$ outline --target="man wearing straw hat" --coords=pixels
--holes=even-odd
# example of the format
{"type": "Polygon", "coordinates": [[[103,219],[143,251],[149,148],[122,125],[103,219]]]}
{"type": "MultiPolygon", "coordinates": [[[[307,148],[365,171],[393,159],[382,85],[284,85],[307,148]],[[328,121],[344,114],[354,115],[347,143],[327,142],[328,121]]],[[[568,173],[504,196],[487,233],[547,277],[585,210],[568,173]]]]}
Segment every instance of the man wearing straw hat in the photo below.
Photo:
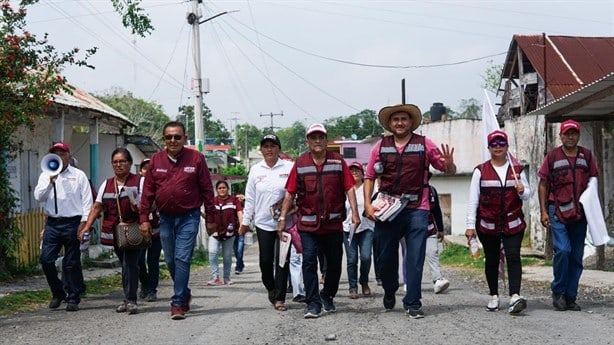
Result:
{"type": "Polygon", "coordinates": [[[379,121],[383,128],[393,135],[384,137],[376,144],[371,153],[365,176],[364,189],[365,211],[368,217],[376,221],[374,236],[378,246],[376,257],[381,269],[382,286],[385,292],[383,302],[386,311],[393,309],[395,304],[395,292],[399,289],[398,274],[398,253],[399,241],[402,237],[406,244],[407,254],[405,258],[407,282],[407,291],[403,300],[403,306],[410,318],[424,318],[421,301],[421,284],[425,254],[429,210],[428,173],[431,166],[450,175],[456,172],[453,156],[454,149],[446,145],[441,145],[441,151],[430,139],[412,132],[420,125],[422,118],[420,109],[412,104],[401,104],[382,108],[379,112],[379,121]],[[388,214],[384,217],[377,208],[378,204],[372,201],[374,181],[380,177],[379,194],[388,200],[393,200],[400,209],[392,215],[388,214]]]}

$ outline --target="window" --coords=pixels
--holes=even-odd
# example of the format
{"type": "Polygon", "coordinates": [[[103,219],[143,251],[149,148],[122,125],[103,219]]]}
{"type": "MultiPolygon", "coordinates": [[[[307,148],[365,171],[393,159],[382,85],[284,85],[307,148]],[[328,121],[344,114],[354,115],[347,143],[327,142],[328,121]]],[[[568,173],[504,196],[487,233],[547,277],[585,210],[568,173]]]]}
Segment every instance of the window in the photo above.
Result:
{"type": "Polygon", "coordinates": [[[344,147],[343,150],[343,157],[347,159],[356,158],[356,148],[354,147],[344,147]]]}

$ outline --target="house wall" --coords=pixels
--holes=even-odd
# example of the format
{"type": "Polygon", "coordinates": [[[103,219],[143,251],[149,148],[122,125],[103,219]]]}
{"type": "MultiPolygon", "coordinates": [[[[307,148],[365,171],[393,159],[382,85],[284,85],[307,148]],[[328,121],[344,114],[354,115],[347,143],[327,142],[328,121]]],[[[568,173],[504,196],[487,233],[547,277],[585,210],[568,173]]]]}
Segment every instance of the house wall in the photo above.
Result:
{"type": "MultiPolygon", "coordinates": [[[[538,180],[537,173],[543,161],[546,152],[561,145],[559,134],[560,123],[550,124],[545,130],[545,120],[543,115],[536,116],[521,116],[505,121],[504,129],[510,137],[510,150],[521,163],[525,164],[525,170],[532,192],[530,200],[524,204],[525,219],[527,223],[527,231],[530,232],[532,247],[535,251],[544,252],[546,244],[546,229],[540,224],[540,208],[538,194],[538,180]]],[[[614,127],[611,122],[582,122],[579,145],[586,147],[595,152],[595,139],[602,147],[603,159],[597,164],[602,166],[600,185],[603,187],[604,213],[609,230],[614,228],[614,127]]]]}
{"type": "Polygon", "coordinates": [[[431,182],[440,195],[450,195],[450,210],[441,210],[445,213],[449,211],[450,217],[451,234],[457,236],[463,236],[466,229],[466,213],[471,175],[475,166],[483,161],[482,156],[482,144],[483,132],[481,120],[465,119],[459,119],[450,121],[440,121],[422,125],[414,132],[426,136],[433,141],[436,145],[447,144],[454,149],[454,160],[457,167],[457,174],[448,176],[431,168],[434,173],[431,182]]]}

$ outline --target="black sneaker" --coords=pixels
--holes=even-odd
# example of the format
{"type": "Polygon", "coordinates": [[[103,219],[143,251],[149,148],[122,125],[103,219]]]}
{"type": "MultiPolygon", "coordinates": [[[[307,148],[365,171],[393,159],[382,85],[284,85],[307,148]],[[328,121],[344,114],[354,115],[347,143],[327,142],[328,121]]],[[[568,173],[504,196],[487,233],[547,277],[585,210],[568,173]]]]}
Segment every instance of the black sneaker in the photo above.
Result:
{"type": "Polygon", "coordinates": [[[67,312],[71,312],[78,311],[79,309],[78,305],[74,303],[69,302],[68,304],[67,302],[66,310],[67,312]]]}
{"type": "Polygon", "coordinates": [[[65,298],[53,297],[50,302],[48,306],[51,309],[57,309],[61,304],[64,299],[65,298]]]}
{"type": "Polygon", "coordinates": [[[567,310],[567,303],[563,294],[554,294],[554,292],[552,296],[553,302],[553,307],[558,311],[563,311],[567,310]]]}
{"type": "Polygon", "coordinates": [[[154,302],[157,301],[157,293],[155,292],[150,292],[146,297],[146,301],[150,302],[154,302]]]}
{"type": "Polygon", "coordinates": [[[573,301],[567,301],[566,304],[566,310],[577,311],[581,311],[581,307],[573,301]]]}
{"type": "Polygon", "coordinates": [[[304,317],[305,319],[309,319],[318,318],[319,317],[321,313],[321,309],[318,308],[314,305],[308,305],[305,309],[304,313],[304,317]]]}
{"type": "Polygon", "coordinates": [[[306,301],[306,297],[303,295],[299,294],[295,296],[292,301],[298,303],[305,303],[306,301]]]}
{"type": "Polygon", "coordinates": [[[406,311],[407,315],[411,318],[413,319],[417,319],[424,318],[424,313],[421,308],[417,309],[413,309],[409,308],[406,311]]]}
{"type": "Polygon", "coordinates": [[[139,299],[143,300],[146,299],[146,298],[148,294],[149,293],[141,289],[139,295],[139,299]]]}
{"type": "Polygon", "coordinates": [[[326,312],[332,313],[336,312],[336,308],[333,301],[333,297],[322,295],[321,294],[321,298],[323,309],[323,311],[326,312]]]}
{"type": "Polygon", "coordinates": [[[383,304],[386,310],[392,310],[394,307],[396,302],[396,298],[394,293],[393,292],[391,293],[386,292],[384,295],[383,300],[383,304]]]}

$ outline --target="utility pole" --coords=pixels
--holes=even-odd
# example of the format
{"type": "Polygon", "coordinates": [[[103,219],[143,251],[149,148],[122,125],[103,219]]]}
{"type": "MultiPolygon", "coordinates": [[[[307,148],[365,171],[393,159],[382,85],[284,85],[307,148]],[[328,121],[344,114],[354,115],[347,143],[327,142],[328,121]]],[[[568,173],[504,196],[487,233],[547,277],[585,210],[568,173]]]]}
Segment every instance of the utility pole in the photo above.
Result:
{"type": "Polygon", "coordinates": [[[234,122],[233,127],[233,134],[234,138],[233,143],[238,152],[239,150],[240,152],[240,148],[238,134],[237,122],[239,119],[236,115],[240,113],[236,112],[232,112],[231,114],[235,115],[236,116],[232,118],[230,120],[234,122]]]}
{"type": "Polygon", "coordinates": [[[275,128],[280,128],[275,126],[274,127],[273,118],[275,116],[283,116],[283,110],[281,113],[277,114],[272,113],[272,112],[269,114],[262,114],[261,112],[260,117],[267,116],[271,117],[270,118],[271,124],[269,128],[273,134],[275,128]]]}
{"type": "Polygon", "coordinates": [[[203,0],[192,0],[192,12],[187,15],[187,22],[192,25],[193,37],[193,56],[195,72],[193,89],[194,89],[195,100],[194,115],[194,129],[195,137],[194,139],[196,148],[199,152],[203,152],[203,147],[204,129],[202,115],[202,88],[200,47],[199,20],[201,16],[199,9],[199,3],[203,0]]]}

